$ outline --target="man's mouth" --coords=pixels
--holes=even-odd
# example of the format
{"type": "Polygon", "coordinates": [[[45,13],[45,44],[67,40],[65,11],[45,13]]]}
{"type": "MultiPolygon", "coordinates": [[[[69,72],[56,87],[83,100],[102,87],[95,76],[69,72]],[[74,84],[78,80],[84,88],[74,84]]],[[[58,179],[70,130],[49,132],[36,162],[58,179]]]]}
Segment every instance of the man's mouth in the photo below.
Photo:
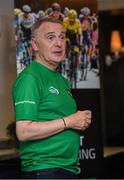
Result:
{"type": "Polygon", "coordinates": [[[53,54],[58,56],[62,55],[62,52],[64,51],[54,51],[53,54]]]}

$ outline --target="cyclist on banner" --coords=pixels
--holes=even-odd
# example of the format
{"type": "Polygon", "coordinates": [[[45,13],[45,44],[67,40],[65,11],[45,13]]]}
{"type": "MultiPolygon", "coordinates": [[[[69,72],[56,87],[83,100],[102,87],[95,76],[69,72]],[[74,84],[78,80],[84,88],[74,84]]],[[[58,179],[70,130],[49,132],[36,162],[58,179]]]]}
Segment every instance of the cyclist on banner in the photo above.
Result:
{"type": "Polygon", "coordinates": [[[24,40],[23,35],[23,33],[21,29],[20,21],[19,16],[20,16],[22,12],[21,9],[17,8],[15,8],[14,11],[14,26],[15,34],[16,48],[16,55],[17,65],[18,63],[20,67],[21,66],[20,61],[23,59],[22,46],[24,40]]]}
{"type": "Polygon", "coordinates": [[[70,8],[66,7],[64,9],[63,15],[64,13],[64,17],[67,17],[68,15],[69,9],[70,8]]]}
{"type": "Polygon", "coordinates": [[[32,27],[35,22],[35,18],[33,14],[31,12],[31,7],[28,5],[23,5],[22,7],[22,11],[23,11],[19,18],[20,18],[20,21],[21,29],[23,33],[23,38],[24,40],[22,44],[23,50],[23,55],[22,64],[26,65],[25,66],[29,64],[32,60],[33,53],[31,45],[31,33],[32,27]]]}
{"type": "Polygon", "coordinates": [[[30,40],[31,38],[31,29],[35,21],[35,19],[33,15],[31,13],[31,7],[28,5],[23,5],[22,10],[23,12],[20,17],[20,22],[24,37],[26,40],[30,40]]]}
{"type": "Polygon", "coordinates": [[[83,37],[82,41],[81,56],[81,60],[80,65],[81,71],[82,71],[80,80],[86,80],[87,78],[87,73],[90,61],[90,51],[92,43],[91,40],[91,30],[92,32],[91,25],[91,14],[90,16],[91,12],[90,9],[87,7],[83,7],[80,11],[79,19],[81,23],[82,31],[82,37],[83,37]]]}
{"type": "MultiPolygon", "coordinates": [[[[77,13],[76,10],[72,9],[70,11],[69,9],[68,15],[65,19],[64,17],[63,23],[66,31],[67,43],[67,58],[69,58],[70,51],[73,51],[73,55],[75,58],[75,70],[77,74],[77,70],[79,63],[79,56],[80,48],[82,41],[82,33],[81,24],[77,17],[77,13]]],[[[69,59],[71,60],[74,58],[69,59]]]]}
{"type": "MultiPolygon", "coordinates": [[[[82,33],[81,24],[77,17],[77,13],[76,10],[73,9],[69,10],[68,15],[66,18],[65,17],[63,23],[66,31],[67,43],[67,47],[72,46],[73,46],[73,49],[77,57],[77,64],[78,64],[79,48],[82,42],[82,33]]],[[[67,55],[68,57],[68,52],[67,55]]]]}
{"type": "Polygon", "coordinates": [[[52,8],[52,12],[48,15],[50,16],[60,20],[63,21],[64,17],[64,14],[61,13],[61,8],[60,4],[57,3],[57,2],[53,2],[55,3],[52,3],[51,8],[52,8]]]}
{"type": "Polygon", "coordinates": [[[15,36],[16,41],[17,40],[19,36],[20,30],[21,29],[19,17],[22,12],[21,9],[17,8],[15,8],[14,11],[14,22],[15,36]]]}
{"type": "Polygon", "coordinates": [[[39,10],[37,14],[37,20],[38,20],[44,17],[45,16],[45,12],[43,10],[39,10]]]}
{"type": "Polygon", "coordinates": [[[90,14],[91,12],[89,8],[87,7],[85,7],[81,9],[81,13],[79,17],[81,23],[82,29],[83,40],[83,44],[87,46],[88,50],[90,48],[91,40],[91,33],[90,35],[91,31],[91,21],[90,14]]]}

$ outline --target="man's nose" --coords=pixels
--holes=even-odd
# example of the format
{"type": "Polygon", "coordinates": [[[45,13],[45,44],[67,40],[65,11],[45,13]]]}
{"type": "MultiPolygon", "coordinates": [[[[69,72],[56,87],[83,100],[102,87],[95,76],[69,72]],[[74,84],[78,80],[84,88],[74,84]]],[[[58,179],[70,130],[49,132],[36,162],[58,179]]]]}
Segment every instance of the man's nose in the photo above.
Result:
{"type": "Polygon", "coordinates": [[[60,38],[56,38],[55,45],[57,46],[61,46],[62,44],[62,40],[60,38]]]}

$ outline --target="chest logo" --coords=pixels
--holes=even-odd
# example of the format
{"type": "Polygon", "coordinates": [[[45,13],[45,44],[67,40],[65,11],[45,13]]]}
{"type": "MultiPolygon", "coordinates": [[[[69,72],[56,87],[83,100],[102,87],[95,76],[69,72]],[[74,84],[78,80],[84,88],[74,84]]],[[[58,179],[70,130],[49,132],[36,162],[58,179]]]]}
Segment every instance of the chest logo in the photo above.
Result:
{"type": "Polygon", "coordinates": [[[59,93],[58,89],[54,88],[56,87],[50,86],[49,89],[50,92],[54,94],[58,95],[59,93]]]}

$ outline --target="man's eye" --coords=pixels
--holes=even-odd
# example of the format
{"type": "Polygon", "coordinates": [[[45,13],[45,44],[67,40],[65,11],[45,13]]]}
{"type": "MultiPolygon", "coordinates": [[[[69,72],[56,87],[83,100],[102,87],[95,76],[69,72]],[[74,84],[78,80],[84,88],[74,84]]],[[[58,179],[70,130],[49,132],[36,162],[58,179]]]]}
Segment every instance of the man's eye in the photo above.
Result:
{"type": "Polygon", "coordinates": [[[65,36],[63,36],[59,37],[63,40],[65,39],[65,36]]]}
{"type": "Polygon", "coordinates": [[[55,37],[52,36],[47,37],[48,40],[51,40],[55,37]]]}

